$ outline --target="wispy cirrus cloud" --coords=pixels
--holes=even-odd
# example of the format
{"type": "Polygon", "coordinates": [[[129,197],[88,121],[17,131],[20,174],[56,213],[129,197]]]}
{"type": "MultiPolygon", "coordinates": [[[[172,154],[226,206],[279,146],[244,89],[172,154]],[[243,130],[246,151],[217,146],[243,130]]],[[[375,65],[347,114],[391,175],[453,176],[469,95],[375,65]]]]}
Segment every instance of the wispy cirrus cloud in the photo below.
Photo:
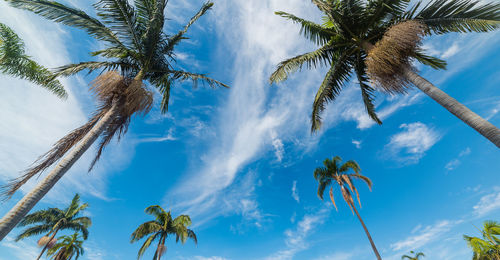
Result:
{"type": "Polygon", "coordinates": [[[275,253],[265,258],[265,260],[285,260],[292,259],[299,252],[307,249],[309,246],[307,239],[316,229],[320,225],[324,222],[328,214],[328,209],[323,209],[318,212],[314,214],[306,215],[299,221],[294,229],[289,229],[285,231],[285,240],[286,248],[278,251],[275,253]]]}
{"type": "Polygon", "coordinates": [[[500,209],[500,192],[498,188],[496,188],[494,192],[486,195],[480,198],[479,202],[475,205],[473,206],[473,210],[474,214],[478,217],[481,217],[486,215],[492,212],[500,209]]]}

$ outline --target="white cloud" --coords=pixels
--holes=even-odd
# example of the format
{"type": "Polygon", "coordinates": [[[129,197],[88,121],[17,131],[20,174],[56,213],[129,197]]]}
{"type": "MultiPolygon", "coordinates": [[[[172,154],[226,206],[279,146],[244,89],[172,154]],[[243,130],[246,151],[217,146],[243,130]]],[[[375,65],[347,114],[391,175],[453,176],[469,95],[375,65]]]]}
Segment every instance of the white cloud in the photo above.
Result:
{"type": "Polygon", "coordinates": [[[471,150],[468,146],[467,148],[460,152],[458,156],[458,158],[453,159],[446,164],[445,167],[446,170],[451,171],[455,169],[462,164],[460,158],[469,155],[471,152],[471,150]]]}
{"type": "Polygon", "coordinates": [[[315,259],[316,260],[347,260],[356,259],[355,256],[355,254],[351,252],[339,252],[330,255],[326,255],[315,259]]]}
{"type": "Polygon", "coordinates": [[[282,260],[293,259],[293,256],[299,252],[307,249],[309,246],[307,238],[313,232],[315,228],[322,224],[327,216],[327,210],[323,209],[315,214],[309,215],[305,215],[302,220],[298,222],[295,229],[289,229],[285,231],[285,239],[286,249],[281,250],[265,258],[267,260],[282,260]]]}
{"type": "Polygon", "coordinates": [[[274,147],[276,159],[279,162],[281,162],[283,158],[285,152],[284,149],[284,145],[281,139],[277,138],[277,136],[275,132],[273,131],[272,133],[271,131],[272,145],[274,147]]]}
{"type": "Polygon", "coordinates": [[[474,214],[479,217],[485,216],[489,213],[494,211],[500,209],[500,192],[496,191],[496,192],[483,196],[475,206],[473,206],[474,214]]]}
{"type": "Polygon", "coordinates": [[[354,144],[357,149],[361,149],[361,147],[362,141],[354,140],[352,140],[352,144],[354,144]]]}
{"type": "Polygon", "coordinates": [[[460,50],[459,46],[457,42],[455,42],[441,55],[441,59],[447,59],[453,56],[459,52],[460,50]]]}
{"type": "MultiPolygon", "coordinates": [[[[36,246],[36,242],[32,239],[30,241],[26,240],[22,240],[18,242],[15,241],[13,237],[7,236],[4,240],[1,245],[4,249],[1,251],[8,253],[12,256],[14,256],[18,259],[36,259],[41,249],[36,246]]],[[[0,260],[9,260],[7,259],[0,258],[0,260]]]]}
{"type": "Polygon", "coordinates": [[[292,198],[299,203],[300,203],[300,198],[298,194],[297,186],[297,182],[296,179],[293,183],[292,188],[292,198]]]}
{"type": "Polygon", "coordinates": [[[453,159],[453,160],[449,162],[445,165],[445,169],[448,169],[446,170],[451,171],[457,168],[461,163],[461,161],[457,159],[453,159]]]}
{"type": "Polygon", "coordinates": [[[434,241],[438,239],[452,228],[454,224],[452,221],[445,220],[436,223],[436,224],[422,228],[417,229],[418,231],[417,235],[412,235],[408,237],[403,240],[396,242],[390,245],[391,249],[394,251],[404,251],[415,250],[425,245],[430,242],[434,241]]]}
{"type": "Polygon", "coordinates": [[[424,124],[420,122],[408,124],[402,124],[400,127],[402,131],[392,136],[389,143],[386,146],[384,150],[387,154],[385,155],[404,163],[416,163],[424,156],[426,151],[430,149],[440,138],[440,135],[434,130],[428,127],[424,124]]]}
{"type": "Polygon", "coordinates": [[[173,135],[174,130],[172,127],[164,136],[158,137],[148,137],[140,138],[136,141],[139,143],[155,142],[159,142],[174,141],[178,139],[173,135]]]}

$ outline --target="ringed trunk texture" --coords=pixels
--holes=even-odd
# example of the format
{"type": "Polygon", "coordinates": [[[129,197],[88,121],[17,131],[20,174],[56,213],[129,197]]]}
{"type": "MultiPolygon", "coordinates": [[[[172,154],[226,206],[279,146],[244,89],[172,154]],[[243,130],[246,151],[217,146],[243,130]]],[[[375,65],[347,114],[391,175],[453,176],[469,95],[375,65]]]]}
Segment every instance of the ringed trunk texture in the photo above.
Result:
{"type": "Polygon", "coordinates": [[[382,259],[376,247],[368,230],[358,212],[354,204],[352,203],[351,205],[358,218],[361,223],[368,238],[372,248],[378,260],[380,260],[382,259]]]}
{"type": "Polygon", "coordinates": [[[405,75],[408,79],[411,82],[418,88],[465,123],[474,129],[498,147],[500,148],[500,129],[499,129],[488,121],[478,115],[456,100],[413,71],[409,70],[405,70],[405,75]]]}
{"type": "Polygon", "coordinates": [[[40,254],[37,258],[36,260],[38,260],[42,257],[44,253],[47,249],[49,244],[52,240],[53,239],[54,239],[56,235],[59,230],[59,228],[56,228],[53,233],[51,237],[50,237],[48,241],[44,246],[40,254]]]}
{"type": "Polygon", "coordinates": [[[100,135],[105,128],[112,120],[118,109],[117,102],[113,102],[113,104],[108,112],[103,117],[85,136],[68,154],[63,157],[50,173],[46,176],[44,180],[38,183],[36,187],[23,197],[0,221],[0,241],[4,239],[5,237],[22,219],[47,193],[84,153],[95,141],[100,135]]]}

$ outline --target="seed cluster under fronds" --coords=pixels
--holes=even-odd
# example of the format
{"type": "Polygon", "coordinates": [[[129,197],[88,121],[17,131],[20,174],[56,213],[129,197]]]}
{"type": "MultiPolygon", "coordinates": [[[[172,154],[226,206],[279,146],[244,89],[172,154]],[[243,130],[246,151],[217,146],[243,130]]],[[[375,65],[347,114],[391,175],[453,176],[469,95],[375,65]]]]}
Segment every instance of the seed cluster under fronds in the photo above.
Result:
{"type": "Polygon", "coordinates": [[[10,197],[23,185],[36,175],[41,173],[60,159],[84,137],[105,115],[110,110],[114,104],[117,106],[117,111],[110,122],[101,134],[101,139],[97,153],[89,168],[89,172],[99,159],[105,146],[110,142],[115,135],[119,138],[126,133],[130,122],[133,115],[137,113],[141,115],[145,115],[151,110],[153,103],[153,93],[146,89],[141,81],[135,80],[130,78],[124,77],[115,71],[109,71],[97,77],[90,85],[90,89],[95,95],[99,102],[99,107],[89,121],[84,125],[74,130],[54,144],[53,148],[36,160],[34,164],[21,176],[10,181],[7,185],[0,187],[1,192],[0,196],[6,198],[10,197]]]}
{"type": "Polygon", "coordinates": [[[367,72],[372,82],[378,87],[384,91],[390,93],[403,93],[410,87],[410,83],[404,75],[404,71],[408,69],[416,70],[411,64],[411,60],[420,44],[423,37],[428,29],[424,24],[414,20],[408,20],[390,27],[379,42],[376,43],[373,49],[369,50],[368,55],[366,60],[367,72]]]}

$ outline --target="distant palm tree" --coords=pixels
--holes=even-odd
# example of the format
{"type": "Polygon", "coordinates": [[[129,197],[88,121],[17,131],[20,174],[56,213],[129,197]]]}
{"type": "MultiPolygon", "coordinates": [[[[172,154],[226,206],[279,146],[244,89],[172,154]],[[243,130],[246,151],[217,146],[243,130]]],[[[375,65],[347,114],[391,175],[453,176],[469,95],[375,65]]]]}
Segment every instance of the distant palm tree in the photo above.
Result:
{"type": "Polygon", "coordinates": [[[411,255],[412,253],[413,255],[414,256],[404,255],[400,258],[403,260],[405,259],[412,260],[420,260],[421,257],[425,257],[425,254],[421,252],[415,253],[414,251],[410,251],[411,255]]]}
{"type": "Polygon", "coordinates": [[[57,260],[70,260],[72,259],[77,260],[80,256],[84,254],[83,241],[80,237],[78,233],[74,233],[73,235],[69,236],[62,236],[58,238],[58,242],[53,247],[49,249],[47,255],[52,257],[52,259],[57,260]]]}
{"type": "Polygon", "coordinates": [[[31,226],[17,236],[16,241],[29,237],[45,234],[39,241],[39,245],[44,247],[37,259],[40,259],[41,257],[47,249],[53,247],[56,241],[55,236],[59,231],[68,229],[83,233],[82,234],[84,239],[87,239],[88,235],[88,228],[91,224],[90,218],[85,216],[79,217],[80,213],[88,207],[88,203],[80,204],[80,198],[78,194],[76,194],[67,208],[63,210],[56,208],[50,208],[46,210],[41,210],[28,215],[19,223],[18,227],[31,226]]]}
{"type": "Polygon", "coordinates": [[[29,56],[25,54],[25,47],[22,40],[14,31],[4,24],[0,23],[0,73],[6,74],[33,82],[49,90],[58,96],[63,98],[67,96],[66,92],[58,80],[53,79],[53,74],[47,69],[35,62],[29,56]]]}
{"type": "Polygon", "coordinates": [[[483,230],[479,230],[482,234],[482,238],[475,237],[471,237],[464,235],[464,239],[465,239],[468,245],[473,251],[473,260],[500,260],[500,223],[495,221],[485,221],[483,225],[483,230]]]}
{"type": "Polygon", "coordinates": [[[184,244],[189,237],[197,244],[197,238],[193,230],[187,228],[192,224],[189,215],[181,215],[173,219],[170,211],[166,212],[162,207],[155,205],[156,206],[151,206],[145,209],[146,213],[154,216],[156,220],[149,221],[142,224],[135,230],[131,236],[131,244],[142,239],[147,236],[149,236],[141,247],[138,253],[138,259],[140,259],[147,249],[154,241],[158,240],[158,244],[154,256],[153,260],[159,260],[166,250],[165,241],[169,235],[176,235],[176,242],[180,241],[184,244]]]}
{"type": "Polygon", "coordinates": [[[435,34],[478,32],[487,32],[500,28],[500,1],[486,3],[476,0],[432,0],[423,7],[422,1],[398,0],[311,0],[324,13],[323,26],[284,12],[276,12],[276,14],[301,25],[303,35],[321,48],[316,50],[282,61],[270,78],[271,83],[286,80],[290,74],[304,67],[313,68],[320,66],[328,66],[329,70],[319,88],[313,103],[312,114],[312,132],[321,128],[321,115],[328,103],[335,100],[353,74],[359,83],[364,104],[368,114],[378,125],[382,123],[375,112],[374,99],[375,86],[388,93],[402,93],[407,91],[409,87],[415,86],[449,111],[500,148],[500,129],[478,115],[417,74],[411,62],[416,60],[435,69],[446,69],[446,62],[426,54],[420,45],[423,36],[435,34]],[[410,3],[415,4],[408,9],[410,3]],[[374,86],[369,85],[371,80],[374,86]]]}
{"type": "Polygon", "coordinates": [[[135,0],[133,6],[126,0],[102,0],[93,5],[100,20],[92,17],[81,10],[53,1],[43,0],[5,0],[13,6],[31,11],[53,21],[84,30],[92,37],[102,42],[105,49],[90,53],[94,56],[100,56],[101,61],[90,61],[66,65],[57,69],[56,76],[69,76],[85,70],[90,72],[98,70],[109,71],[94,79],[91,88],[101,105],[89,122],[59,140],[50,151],[45,154],[24,174],[3,187],[5,197],[10,197],[31,178],[57,163],[50,173],[30,192],[23,197],[0,221],[0,241],[4,238],[10,231],[58,181],[96,140],[101,137],[97,154],[89,169],[93,167],[102,154],[104,148],[115,136],[119,138],[125,134],[134,115],[146,115],[153,106],[153,94],[145,84],[149,82],[162,95],[160,108],[162,112],[167,112],[171,89],[177,81],[192,80],[195,87],[200,80],[212,87],[228,86],[204,75],[190,72],[175,68],[175,47],[183,40],[190,26],[212,7],[214,3],[208,2],[203,5],[196,15],[192,17],[186,26],[176,34],[166,35],[164,31],[166,0],[135,0]],[[114,70],[119,70],[120,74],[114,70]]]}
{"type": "Polygon", "coordinates": [[[372,182],[368,177],[361,175],[359,166],[355,161],[350,160],[341,165],[342,160],[339,156],[335,156],[332,160],[326,158],[323,163],[324,167],[317,167],[314,172],[314,178],[319,182],[318,191],[318,195],[323,201],[323,195],[326,189],[330,187],[329,195],[334,206],[338,211],[334,198],[333,189],[336,185],[339,187],[344,200],[348,204],[351,209],[357,216],[363,227],[370,242],[372,248],[378,260],[382,259],[381,258],[369,232],[357,210],[352,196],[355,194],[361,207],[361,204],[359,194],[352,180],[357,179],[364,181],[371,190],[372,182]]]}

